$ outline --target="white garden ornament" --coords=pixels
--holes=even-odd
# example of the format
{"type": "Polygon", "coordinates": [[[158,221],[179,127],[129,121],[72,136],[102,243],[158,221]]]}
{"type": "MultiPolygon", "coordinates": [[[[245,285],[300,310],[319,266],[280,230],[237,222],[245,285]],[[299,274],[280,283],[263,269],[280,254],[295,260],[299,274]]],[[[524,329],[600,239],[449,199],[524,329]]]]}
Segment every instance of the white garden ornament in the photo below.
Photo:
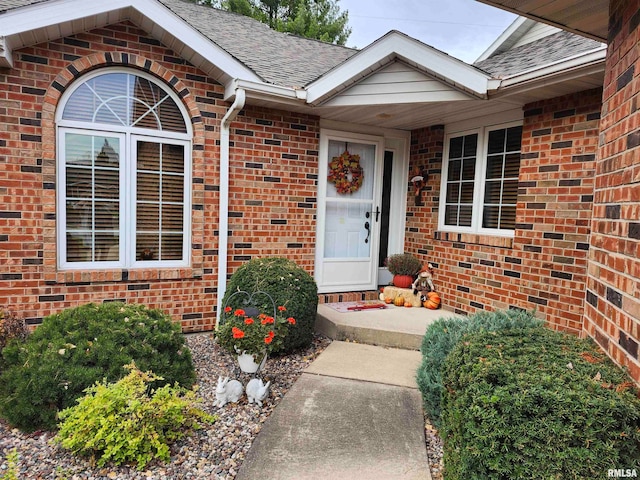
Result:
{"type": "Polygon", "coordinates": [[[242,385],[239,381],[235,380],[230,381],[228,377],[222,378],[224,377],[219,376],[216,391],[216,401],[213,406],[222,407],[230,402],[235,403],[240,399],[243,393],[244,389],[242,385]]]}
{"type": "Polygon", "coordinates": [[[254,378],[248,382],[246,389],[248,400],[250,404],[255,402],[258,406],[262,407],[262,403],[269,394],[270,381],[265,385],[261,379],[254,378]]]}

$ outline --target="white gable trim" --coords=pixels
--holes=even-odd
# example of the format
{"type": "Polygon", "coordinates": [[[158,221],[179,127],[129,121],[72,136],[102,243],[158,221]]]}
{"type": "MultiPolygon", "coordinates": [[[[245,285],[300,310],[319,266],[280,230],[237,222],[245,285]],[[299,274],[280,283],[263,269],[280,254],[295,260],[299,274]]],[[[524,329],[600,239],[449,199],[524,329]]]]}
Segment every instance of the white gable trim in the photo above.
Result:
{"type": "MultiPolygon", "coordinates": [[[[478,62],[489,58],[490,56],[504,45],[510,48],[518,39],[522,37],[534,22],[534,21],[521,16],[515,19],[507,28],[474,62],[478,62]]],[[[503,50],[507,50],[509,48],[503,48],[503,50]]]]}
{"type": "Polygon", "coordinates": [[[311,84],[307,88],[307,101],[314,105],[318,105],[394,60],[399,59],[461,90],[466,91],[480,98],[485,98],[487,91],[487,83],[490,77],[479,70],[459,60],[429,46],[396,31],[392,31],[350,58],[311,84]]]}
{"type": "MultiPolygon", "coordinates": [[[[63,31],[75,31],[73,23],[91,17],[102,17],[105,21],[111,12],[130,10],[124,17],[134,20],[134,12],[140,14],[145,24],[151,25],[153,34],[158,34],[158,28],[184,43],[192,50],[224,73],[229,81],[234,78],[241,78],[258,82],[262,80],[254,72],[199,32],[165,6],[156,0],[56,0],[14,9],[0,15],[0,30],[6,39],[27,37],[28,32],[60,26],[63,31]]],[[[10,58],[13,50],[7,47],[13,44],[5,41],[3,56],[10,58]]],[[[20,41],[21,46],[26,46],[26,42],[20,41]]],[[[20,45],[15,41],[16,49],[20,45]]]]}

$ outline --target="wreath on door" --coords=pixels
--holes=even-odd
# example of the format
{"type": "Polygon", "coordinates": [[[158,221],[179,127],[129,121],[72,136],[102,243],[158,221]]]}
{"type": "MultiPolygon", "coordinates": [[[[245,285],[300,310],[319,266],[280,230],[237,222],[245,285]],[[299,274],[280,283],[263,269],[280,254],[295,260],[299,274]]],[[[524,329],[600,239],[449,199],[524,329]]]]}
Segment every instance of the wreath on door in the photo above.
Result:
{"type": "Polygon", "coordinates": [[[360,155],[352,155],[346,150],[341,155],[332,158],[329,164],[329,170],[328,181],[333,182],[338,193],[343,194],[351,194],[359,190],[363,183],[364,173],[360,163],[360,155]]]}

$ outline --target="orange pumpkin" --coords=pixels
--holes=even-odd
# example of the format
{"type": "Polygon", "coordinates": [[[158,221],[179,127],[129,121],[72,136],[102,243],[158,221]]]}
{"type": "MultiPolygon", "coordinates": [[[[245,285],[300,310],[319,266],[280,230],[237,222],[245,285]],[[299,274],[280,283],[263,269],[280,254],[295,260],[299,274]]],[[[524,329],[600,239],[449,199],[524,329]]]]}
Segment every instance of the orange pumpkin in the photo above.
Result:
{"type": "Polygon", "coordinates": [[[427,299],[423,302],[423,306],[426,308],[433,309],[437,309],[440,307],[441,299],[438,293],[433,291],[427,293],[427,299]]]}
{"type": "Polygon", "coordinates": [[[391,298],[385,298],[385,300],[384,300],[386,304],[390,304],[393,303],[393,299],[391,298]]]}
{"type": "Polygon", "coordinates": [[[404,297],[401,295],[396,296],[396,297],[394,301],[394,305],[397,306],[403,306],[405,302],[404,297]]]}
{"type": "Polygon", "coordinates": [[[405,301],[404,306],[405,307],[407,307],[408,308],[413,306],[411,302],[407,301],[405,301]]]}

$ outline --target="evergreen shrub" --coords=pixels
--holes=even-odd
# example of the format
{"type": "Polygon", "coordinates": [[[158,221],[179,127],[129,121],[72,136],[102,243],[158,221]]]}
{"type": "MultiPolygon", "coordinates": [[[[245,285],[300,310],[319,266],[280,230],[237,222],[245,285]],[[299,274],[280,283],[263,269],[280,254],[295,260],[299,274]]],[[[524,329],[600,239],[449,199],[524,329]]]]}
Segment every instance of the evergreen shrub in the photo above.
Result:
{"type": "Polygon", "coordinates": [[[439,426],[441,413],[441,400],[443,391],[442,370],[446,357],[465,334],[473,332],[493,331],[516,328],[530,328],[541,327],[544,322],[535,318],[533,312],[513,309],[504,311],[482,311],[467,317],[444,317],[437,320],[428,327],[422,341],[421,348],[423,359],[417,373],[417,382],[423,398],[424,407],[427,415],[434,425],[439,426]]]}
{"type": "Polygon", "coordinates": [[[577,480],[605,478],[611,468],[640,469],[640,402],[633,384],[625,373],[611,362],[591,340],[582,340],[567,334],[541,328],[508,330],[471,334],[458,344],[447,358],[444,368],[444,390],[441,434],[444,440],[445,480],[470,479],[570,479],[577,480]]]}
{"type": "MultiPolygon", "coordinates": [[[[243,295],[232,295],[238,291],[244,291],[250,294],[260,291],[265,292],[271,296],[276,306],[285,306],[287,315],[296,319],[295,325],[290,325],[281,349],[272,351],[275,353],[283,353],[309,346],[313,340],[314,326],[317,311],[318,299],[317,286],[314,279],[304,270],[294,262],[288,259],[280,257],[266,257],[268,258],[253,259],[239,267],[230,278],[222,305],[229,306],[234,310],[247,308],[243,302],[248,298],[243,295]]],[[[254,295],[255,307],[262,313],[272,316],[273,304],[265,295],[254,295]]]]}
{"type": "Polygon", "coordinates": [[[164,383],[177,383],[185,387],[191,387],[195,381],[195,370],[179,324],[160,311],[149,309],[142,305],[113,302],[100,305],[89,304],[48,316],[24,343],[11,343],[2,351],[6,367],[0,376],[0,415],[13,425],[27,431],[42,429],[55,430],[57,412],[73,405],[86,388],[98,381],[114,382],[127,374],[123,366],[134,361],[141,369],[150,370],[164,378],[164,383]]]}
{"type": "Polygon", "coordinates": [[[60,412],[60,428],[55,441],[73,453],[97,458],[97,464],[100,468],[110,461],[117,465],[127,462],[133,462],[142,470],[150,460],[158,459],[166,462],[170,460],[170,444],[186,435],[190,430],[201,428],[203,424],[215,421],[217,417],[207,414],[198,407],[199,403],[194,392],[177,386],[166,385],[150,392],[150,383],[162,380],[151,372],[143,373],[132,364],[125,367],[132,371],[119,381],[109,384],[102,382],[86,389],[86,395],[77,400],[78,404],[60,412]]]}

